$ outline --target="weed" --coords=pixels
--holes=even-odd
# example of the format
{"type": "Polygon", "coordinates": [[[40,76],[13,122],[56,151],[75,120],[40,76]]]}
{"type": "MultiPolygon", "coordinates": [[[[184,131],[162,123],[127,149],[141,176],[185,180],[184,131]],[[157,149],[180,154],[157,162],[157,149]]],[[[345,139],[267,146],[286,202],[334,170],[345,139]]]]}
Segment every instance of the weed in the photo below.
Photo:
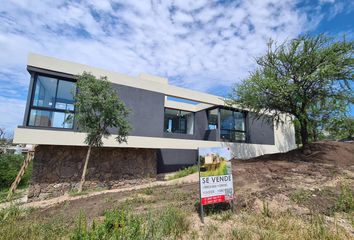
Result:
{"type": "Polygon", "coordinates": [[[219,220],[223,222],[227,221],[231,219],[233,215],[233,212],[230,210],[226,210],[228,211],[224,211],[219,214],[215,214],[214,219],[219,220]]]}
{"type": "Polygon", "coordinates": [[[354,212],[354,194],[353,192],[347,184],[342,184],[341,187],[341,191],[334,208],[335,211],[340,212],[350,213],[354,212]]]}
{"type": "Polygon", "coordinates": [[[39,221],[25,221],[33,210],[31,209],[20,209],[18,206],[14,205],[8,208],[0,210],[0,235],[2,240],[21,239],[31,240],[38,239],[61,239],[69,233],[69,228],[66,226],[61,218],[56,217],[48,221],[43,223],[39,221]]]}
{"type": "Polygon", "coordinates": [[[310,199],[312,195],[311,191],[303,189],[299,189],[295,191],[290,197],[291,200],[298,204],[302,204],[309,200],[310,199]]]}
{"type": "Polygon", "coordinates": [[[245,240],[252,239],[252,234],[249,230],[241,228],[242,229],[236,229],[236,228],[232,230],[232,238],[236,240],[245,240]]]}
{"type": "Polygon", "coordinates": [[[271,217],[271,215],[268,202],[264,201],[263,202],[262,215],[265,217],[271,217]]]}
{"type": "Polygon", "coordinates": [[[149,188],[146,188],[143,190],[144,194],[148,195],[152,195],[153,193],[153,192],[152,188],[148,187],[149,188]]]}
{"type": "Polygon", "coordinates": [[[97,224],[95,221],[90,228],[88,228],[86,218],[84,215],[80,214],[77,221],[75,230],[70,238],[74,240],[85,239],[160,239],[173,238],[171,239],[180,238],[189,228],[189,223],[186,218],[186,217],[180,210],[173,208],[168,208],[160,213],[153,215],[154,214],[142,215],[135,215],[124,209],[118,209],[111,211],[106,211],[103,223],[97,224]]]}

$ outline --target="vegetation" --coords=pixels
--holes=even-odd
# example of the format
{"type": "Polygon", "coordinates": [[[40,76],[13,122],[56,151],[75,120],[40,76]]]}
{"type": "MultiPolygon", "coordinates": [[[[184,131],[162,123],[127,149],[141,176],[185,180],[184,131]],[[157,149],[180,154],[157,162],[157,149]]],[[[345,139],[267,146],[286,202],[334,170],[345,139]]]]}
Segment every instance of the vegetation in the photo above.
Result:
{"type": "Polygon", "coordinates": [[[120,100],[116,91],[112,88],[111,84],[107,81],[107,77],[101,77],[98,80],[96,77],[89,73],[84,72],[83,74],[78,76],[77,85],[78,91],[75,97],[75,117],[79,130],[88,133],[85,142],[89,145],[86,157],[81,180],[78,191],[81,193],[84,182],[88,163],[92,147],[99,147],[103,146],[102,137],[108,138],[111,134],[112,128],[116,130],[117,135],[116,139],[119,143],[127,141],[127,136],[131,127],[127,119],[129,112],[124,103],[120,100]]]}
{"type": "Polygon", "coordinates": [[[291,200],[298,204],[301,204],[305,202],[311,198],[312,194],[310,190],[300,189],[299,189],[295,191],[294,192],[291,196],[291,200]]]}
{"type": "Polygon", "coordinates": [[[106,211],[103,223],[96,223],[95,220],[90,228],[87,227],[87,221],[84,214],[80,214],[75,228],[71,238],[73,240],[90,239],[94,240],[95,239],[164,239],[168,238],[173,239],[180,237],[189,230],[189,222],[186,218],[186,215],[179,210],[174,208],[167,208],[167,209],[158,214],[136,215],[129,212],[125,209],[118,209],[111,211],[106,211]]]}
{"type": "Polygon", "coordinates": [[[341,191],[336,203],[334,210],[338,212],[343,212],[347,213],[354,214],[354,193],[348,185],[344,184],[342,184],[341,187],[341,191]]]}
{"type": "Polygon", "coordinates": [[[63,219],[59,216],[53,219],[44,222],[38,221],[28,221],[27,219],[31,214],[35,210],[31,209],[21,209],[14,205],[8,208],[0,210],[0,235],[2,240],[22,240],[55,239],[62,239],[69,234],[70,228],[68,228],[67,223],[63,222],[63,219]]]}
{"type": "Polygon", "coordinates": [[[170,180],[181,178],[194,173],[197,172],[198,172],[198,167],[197,165],[193,165],[193,166],[188,167],[181,170],[180,170],[174,174],[175,175],[169,177],[169,181],[170,180]]]}
{"type": "Polygon", "coordinates": [[[272,111],[274,121],[279,123],[290,117],[294,116],[299,126],[299,134],[303,145],[307,144],[312,132],[312,138],[317,138],[317,131],[332,118],[345,113],[349,105],[354,102],[354,94],[349,83],[354,80],[353,69],[354,41],[336,41],[324,35],[317,36],[303,36],[278,45],[272,41],[269,42],[267,53],[263,56],[256,59],[258,67],[248,78],[234,88],[229,104],[236,104],[255,112],[260,117],[272,111]]]}
{"type": "MultiPolygon", "coordinates": [[[[0,154],[0,191],[7,191],[16,177],[23,163],[24,159],[25,158],[21,155],[7,154],[0,154]]],[[[29,167],[26,171],[24,176],[23,176],[19,186],[20,187],[28,186],[27,185],[30,179],[32,172],[32,167],[31,163],[29,167]]]]}
{"type": "Polygon", "coordinates": [[[353,117],[349,117],[343,116],[344,117],[339,117],[331,119],[326,129],[329,133],[331,138],[336,139],[349,139],[354,138],[354,119],[353,117]]]}

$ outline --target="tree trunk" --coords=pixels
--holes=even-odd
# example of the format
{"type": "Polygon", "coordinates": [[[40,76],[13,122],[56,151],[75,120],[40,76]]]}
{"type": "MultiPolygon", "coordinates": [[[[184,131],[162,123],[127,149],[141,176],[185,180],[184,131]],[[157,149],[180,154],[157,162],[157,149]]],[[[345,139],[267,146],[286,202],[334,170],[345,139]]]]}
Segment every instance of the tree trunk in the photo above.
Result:
{"type": "Polygon", "coordinates": [[[315,143],[318,139],[317,129],[314,125],[312,130],[313,134],[313,140],[315,143]]]}
{"type": "Polygon", "coordinates": [[[304,146],[308,144],[308,137],[307,120],[301,120],[300,123],[300,129],[301,141],[303,145],[304,146]]]}
{"type": "Polygon", "coordinates": [[[87,170],[88,162],[90,155],[92,146],[90,145],[88,149],[86,157],[84,166],[82,175],[78,190],[79,193],[82,192],[83,185],[85,181],[86,172],[87,170]]]}

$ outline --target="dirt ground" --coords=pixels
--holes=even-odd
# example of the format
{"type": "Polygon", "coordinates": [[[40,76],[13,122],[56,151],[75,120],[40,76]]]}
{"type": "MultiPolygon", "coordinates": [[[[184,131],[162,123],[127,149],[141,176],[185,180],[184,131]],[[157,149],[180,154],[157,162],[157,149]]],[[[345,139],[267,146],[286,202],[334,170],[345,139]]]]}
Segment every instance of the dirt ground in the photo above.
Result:
{"type": "MultiPolygon", "coordinates": [[[[350,187],[354,192],[354,143],[324,142],[310,144],[310,151],[305,155],[302,150],[296,150],[286,153],[273,154],[247,160],[233,160],[233,168],[235,199],[235,217],[245,211],[260,213],[264,211],[265,202],[271,213],[291,212],[304,217],[315,214],[324,214],[329,221],[333,221],[332,212],[343,184],[350,187]]],[[[197,181],[169,186],[156,186],[152,188],[102,194],[64,202],[51,206],[35,210],[32,215],[33,219],[45,220],[58,216],[64,217],[68,225],[73,224],[80,211],[84,211],[90,220],[102,217],[105,210],[112,209],[121,204],[128,202],[131,210],[139,212],[155,210],[157,211],[167,205],[183,209],[191,213],[190,218],[198,231],[203,227],[198,218],[198,204],[199,190],[197,181]]],[[[338,222],[354,239],[354,226],[344,218],[338,222]]],[[[215,217],[209,214],[206,218],[206,224],[215,221],[215,217]]]]}

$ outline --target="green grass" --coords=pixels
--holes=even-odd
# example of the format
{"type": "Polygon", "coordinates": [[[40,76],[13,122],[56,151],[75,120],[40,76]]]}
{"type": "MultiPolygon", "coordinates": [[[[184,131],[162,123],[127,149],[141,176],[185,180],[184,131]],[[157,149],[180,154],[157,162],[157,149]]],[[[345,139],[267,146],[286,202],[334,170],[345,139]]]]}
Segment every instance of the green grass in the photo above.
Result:
{"type": "Polygon", "coordinates": [[[37,220],[30,219],[31,221],[27,220],[32,213],[33,209],[27,209],[23,210],[14,205],[8,208],[0,210],[0,235],[2,240],[21,240],[62,239],[69,234],[70,229],[68,225],[64,222],[62,218],[58,217],[44,222],[37,220]]]}
{"type": "Polygon", "coordinates": [[[152,195],[153,193],[153,189],[149,187],[144,189],[143,188],[143,193],[146,195],[152,195]]]}
{"type": "Polygon", "coordinates": [[[354,213],[354,194],[352,189],[346,184],[342,184],[341,187],[341,191],[334,208],[334,211],[338,212],[353,213],[354,213]]]}
{"type": "Polygon", "coordinates": [[[311,198],[312,194],[310,190],[300,189],[299,189],[295,191],[290,197],[291,200],[298,204],[302,204],[309,200],[311,198]]]}
{"type": "MultiPolygon", "coordinates": [[[[19,171],[20,170],[24,160],[24,156],[22,155],[6,154],[0,154],[0,190],[7,190],[15,179],[19,171]]],[[[25,187],[27,186],[32,174],[32,162],[31,162],[24,175],[19,185],[19,187],[25,187]]]]}
{"type": "MultiPolygon", "coordinates": [[[[0,190],[0,203],[6,202],[8,201],[7,198],[9,191],[9,189],[4,189],[0,190]]],[[[21,192],[21,188],[19,188],[19,190],[18,188],[12,196],[11,195],[11,200],[15,200],[22,197],[25,194],[22,190],[21,192]]]]}
{"type": "Polygon", "coordinates": [[[193,166],[185,168],[181,170],[180,170],[174,174],[175,175],[169,177],[168,180],[171,180],[181,178],[194,173],[197,172],[198,172],[198,167],[197,165],[193,165],[193,166]]]}
{"type": "Polygon", "coordinates": [[[94,221],[89,228],[87,222],[85,215],[82,213],[78,218],[75,229],[71,235],[72,240],[90,239],[94,240],[95,239],[176,239],[180,237],[189,230],[189,222],[186,218],[186,215],[176,208],[168,208],[156,214],[151,213],[144,215],[135,215],[125,209],[117,209],[112,211],[108,211],[105,213],[103,222],[99,223],[94,221]]]}

